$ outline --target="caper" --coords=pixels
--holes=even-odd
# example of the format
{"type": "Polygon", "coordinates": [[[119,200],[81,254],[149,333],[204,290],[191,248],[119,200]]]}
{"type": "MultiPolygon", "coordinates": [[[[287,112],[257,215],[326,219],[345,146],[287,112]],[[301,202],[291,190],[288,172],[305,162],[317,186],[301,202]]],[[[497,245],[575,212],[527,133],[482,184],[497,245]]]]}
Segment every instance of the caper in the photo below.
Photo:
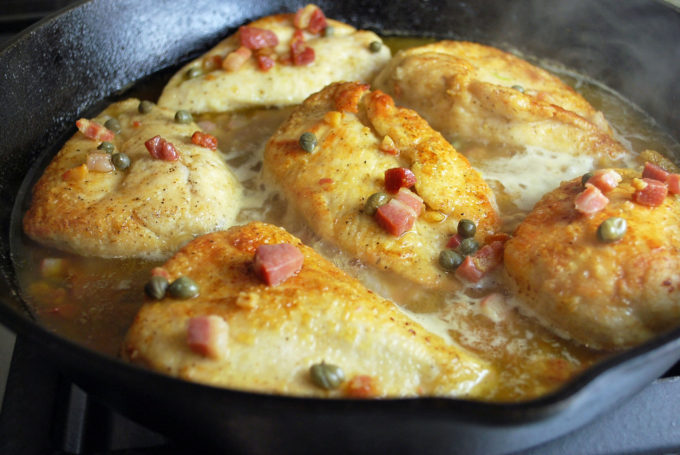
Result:
{"type": "Polygon", "coordinates": [[[104,141],[96,148],[99,150],[105,151],[107,153],[113,153],[115,149],[115,146],[110,142],[104,141]]]}
{"type": "Polygon", "coordinates": [[[624,235],[627,229],[627,223],[625,219],[618,217],[611,217],[601,223],[597,230],[597,236],[600,241],[606,243],[614,242],[620,240],[624,235]]]}
{"type": "Polygon", "coordinates": [[[525,91],[524,87],[520,85],[514,85],[513,84],[512,89],[516,90],[521,93],[524,93],[525,91]]]}
{"type": "Polygon", "coordinates": [[[478,250],[479,246],[478,242],[471,238],[466,238],[461,241],[461,243],[458,248],[459,252],[464,255],[469,255],[473,254],[478,250]]]}
{"type": "Polygon", "coordinates": [[[321,362],[322,363],[312,365],[310,368],[310,376],[313,383],[322,388],[328,390],[336,389],[344,382],[345,377],[343,370],[338,366],[321,362]]]}
{"type": "Polygon", "coordinates": [[[170,284],[168,288],[168,292],[173,298],[180,299],[187,299],[195,297],[199,295],[199,289],[197,284],[190,278],[186,276],[181,276],[175,280],[170,284]]]}
{"type": "Polygon", "coordinates": [[[309,132],[306,132],[301,135],[299,139],[299,143],[302,149],[307,152],[312,153],[317,145],[317,139],[315,135],[309,132]]]}
{"type": "Polygon", "coordinates": [[[169,285],[168,281],[165,277],[156,275],[151,277],[144,287],[145,293],[150,297],[154,299],[159,300],[164,297],[169,285]]]}
{"type": "Polygon", "coordinates": [[[121,128],[120,124],[118,120],[114,118],[109,118],[104,124],[105,127],[110,130],[116,134],[120,133],[121,132],[121,128]]]}
{"type": "Polygon", "coordinates": [[[127,169],[130,165],[130,159],[128,155],[124,153],[115,153],[111,156],[111,160],[116,169],[121,171],[127,169]]]}
{"type": "Polygon", "coordinates": [[[193,79],[198,77],[202,75],[203,73],[202,69],[199,67],[194,67],[190,68],[186,73],[186,78],[189,79],[193,79]]]}
{"type": "Polygon", "coordinates": [[[378,209],[378,208],[388,203],[390,199],[389,195],[383,192],[378,192],[371,195],[367,200],[364,206],[364,212],[372,217],[378,209]]]}
{"type": "Polygon", "coordinates": [[[457,232],[463,239],[467,238],[474,237],[476,230],[476,226],[474,222],[468,219],[461,219],[458,224],[457,228],[457,232]]]}
{"type": "Polygon", "coordinates": [[[149,113],[153,109],[154,103],[150,101],[146,100],[144,100],[139,103],[138,110],[139,113],[145,114],[149,113]]]}
{"type": "Polygon", "coordinates": [[[442,268],[446,270],[455,270],[460,266],[463,261],[463,257],[455,251],[448,249],[441,251],[439,258],[439,263],[442,268]]]}
{"type": "Polygon", "coordinates": [[[335,28],[332,26],[326,26],[323,31],[323,35],[324,37],[328,37],[333,36],[335,32],[335,28]]]}
{"type": "Polygon", "coordinates": [[[374,53],[376,53],[380,51],[382,47],[382,43],[379,41],[372,41],[369,45],[369,50],[374,53]]]}
{"type": "Polygon", "coordinates": [[[592,172],[588,172],[582,176],[581,183],[583,187],[593,175],[593,173],[592,172]]]}
{"type": "Polygon", "coordinates": [[[193,120],[191,113],[185,110],[178,110],[175,115],[175,121],[178,123],[183,124],[187,124],[192,122],[193,120]]]}

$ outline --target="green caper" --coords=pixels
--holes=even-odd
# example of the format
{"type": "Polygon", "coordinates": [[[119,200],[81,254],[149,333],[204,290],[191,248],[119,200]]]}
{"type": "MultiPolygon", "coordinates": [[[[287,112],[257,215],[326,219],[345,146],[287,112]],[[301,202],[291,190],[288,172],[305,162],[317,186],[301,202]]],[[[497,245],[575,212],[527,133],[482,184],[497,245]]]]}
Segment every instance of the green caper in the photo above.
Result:
{"type": "Polygon", "coordinates": [[[111,156],[111,160],[116,169],[121,171],[127,169],[130,165],[130,159],[128,155],[124,153],[115,153],[111,156]]]}
{"type": "Polygon", "coordinates": [[[198,285],[190,278],[186,276],[181,276],[171,283],[168,288],[168,292],[171,297],[182,300],[192,298],[198,296],[199,292],[198,285]]]}
{"type": "Polygon", "coordinates": [[[369,50],[374,53],[376,53],[380,51],[382,47],[382,43],[379,41],[372,41],[369,45],[369,50]]]}
{"type": "Polygon", "coordinates": [[[321,363],[312,365],[310,368],[310,376],[313,383],[322,388],[328,390],[336,389],[344,382],[345,378],[343,370],[338,366],[326,363],[322,361],[321,363]]]}
{"type": "Polygon", "coordinates": [[[625,219],[617,217],[611,217],[601,223],[597,230],[597,236],[600,241],[606,243],[614,242],[620,240],[624,235],[627,229],[627,223],[625,219]]]}
{"type": "Polygon", "coordinates": [[[191,68],[186,72],[186,78],[189,79],[193,79],[198,77],[202,75],[203,73],[202,69],[196,66],[191,68]]]}
{"type": "Polygon", "coordinates": [[[175,121],[178,123],[183,124],[187,124],[192,122],[193,120],[191,113],[185,110],[178,110],[175,115],[175,121]]]}
{"type": "Polygon", "coordinates": [[[512,89],[516,90],[521,93],[524,93],[525,91],[524,87],[520,85],[514,85],[513,84],[512,89]]]}
{"type": "Polygon", "coordinates": [[[333,36],[335,32],[335,28],[332,26],[326,26],[323,31],[323,35],[324,37],[328,37],[333,36]]]}
{"type": "Polygon", "coordinates": [[[113,132],[113,133],[118,134],[121,132],[121,128],[120,124],[118,120],[114,118],[109,118],[104,124],[105,127],[113,132]]]}
{"type": "Polygon", "coordinates": [[[372,217],[378,209],[378,208],[388,203],[390,199],[389,195],[383,192],[378,192],[371,195],[367,200],[364,206],[364,212],[372,217]]]}
{"type": "Polygon", "coordinates": [[[144,288],[146,294],[151,298],[158,300],[162,299],[164,297],[169,285],[168,281],[165,277],[156,275],[157,276],[152,276],[150,280],[146,284],[144,288]]]}
{"type": "Polygon", "coordinates": [[[581,183],[583,187],[593,175],[593,173],[592,172],[588,172],[582,176],[581,183]]]}
{"type": "Polygon", "coordinates": [[[144,100],[139,103],[138,110],[139,113],[145,114],[149,113],[153,109],[154,103],[150,101],[146,100],[144,100]]]}
{"type": "Polygon", "coordinates": [[[99,150],[105,151],[107,153],[113,153],[115,149],[115,146],[110,142],[104,141],[96,148],[99,150]]]}
{"type": "Polygon", "coordinates": [[[476,230],[476,226],[474,222],[468,219],[461,219],[457,226],[457,232],[463,239],[467,238],[474,237],[476,230]]]}
{"type": "Polygon", "coordinates": [[[475,253],[479,248],[479,243],[472,238],[466,238],[461,241],[461,243],[458,248],[459,252],[464,255],[470,255],[475,253]]]}
{"type": "Polygon", "coordinates": [[[455,270],[460,266],[463,261],[463,257],[455,251],[448,249],[441,251],[439,258],[439,263],[442,268],[446,270],[455,270]]]}
{"type": "Polygon", "coordinates": [[[299,140],[299,144],[304,151],[311,153],[313,152],[317,145],[317,139],[314,134],[309,132],[305,132],[300,136],[299,140]]]}

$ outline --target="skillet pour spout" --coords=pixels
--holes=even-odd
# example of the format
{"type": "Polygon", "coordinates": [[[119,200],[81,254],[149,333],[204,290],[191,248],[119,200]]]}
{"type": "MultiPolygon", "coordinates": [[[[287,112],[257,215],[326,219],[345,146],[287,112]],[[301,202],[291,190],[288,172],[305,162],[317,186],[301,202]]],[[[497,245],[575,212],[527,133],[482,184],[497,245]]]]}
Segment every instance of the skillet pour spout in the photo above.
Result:
{"type": "MultiPolygon", "coordinates": [[[[192,445],[248,453],[321,453],[407,452],[428,453],[506,453],[533,446],[582,426],[634,394],[669,368],[680,356],[680,328],[598,364],[556,392],[532,401],[508,404],[438,398],[367,400],[324,400],[246,393],[189,383],[138,368],[87,349],[53,333],[36,323],[20,296],[11,244],[21,235],[19,219],[25,207],[7,202],[0,207],[2,224],[0,240],[0,317],[2,322],[45,352],[70,378],[114,408],[155,430],[192,445]]],[[[35,162],[72,134],[74,121],[101,108],[102,102],[151,74],[174,67],[203,52],[240,25],[263,15],[295,10],[302,5],[293,1],[177,0],[161,4],[148,0],[95,0],[81,2],[31,27],[0,51],[0,126],[0,186],[9,201],[18,200],[42,165],[35,162]]],[[[556,2],[544,0],[457,2],[433,2],[412,0],[367,4],[351,0],[340,3],[324,1],[318,3],[328,16],[383,35],[420,36],[477,41],[558,62],[616,90],[653,117],[670,136],[680,140],[680,87],[676,82],[680,67],[680,12],[673,6],[649,0],[556,2]]]]}

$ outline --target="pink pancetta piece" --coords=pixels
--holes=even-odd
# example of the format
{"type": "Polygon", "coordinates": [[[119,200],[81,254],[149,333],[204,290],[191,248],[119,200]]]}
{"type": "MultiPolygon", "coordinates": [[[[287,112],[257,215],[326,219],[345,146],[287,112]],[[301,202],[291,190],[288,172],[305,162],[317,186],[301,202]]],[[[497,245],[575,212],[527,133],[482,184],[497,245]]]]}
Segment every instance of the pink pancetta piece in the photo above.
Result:
{"type": "Polygon", "coordinates": [[[462,263],[456,270],[456,274],[458,277],[470,282],[476,283],[483,277],[485,273],[479,269],[473,260],[472,256],[466,256],[462,263]]]}
{"type": "Polygon", "coordinates": [[[670,194],[680,194],[680,174],[669,174],[669,175],[666,182],[668,186],[668,190],[670,194]]]}
{"type": "Polygon", "coordinates": [[[602,169],[594,172],[592,177],[588,179],[587,183],[594,185],[604,193],[612,190],[618,186],[622,179],[621,175],[612,169],[602,169]]]}
{"type": "Polygon", "coordinates": [[[593,214],[603,209],[609,203],[609,199],[595,186],[589,183],[586,183],[585,190],[578,194],[575,199],[575,206],[576,210],[584,214],[593,214]]]}
{"type": "Polygon", "coordinates": [[[93,140],[102,141],[110,141],[114,139],[115,135],[112,131],[103,126],[96,122],[83,118],[76,121],[76,125],[80,132],[88,138],[93,140]]]}
{"type": "Polygon", "coordinates": [[[268,285],[275,286],[285,281],[300,271],[304,261],[304,257],[301,251],[293,245],[285,243],[270,245],[262,245],[257,248],[255,253],[253,269],[257,276],[268,285]]]}
{"type": "Polygon", "coordinates": [[[401,187],[395,197],[398,200],[409,206],[415,213],[417,217],[421,214],[423,206],[423,199],[421,198],[411,190],[401,187]]]}
{"type": "Polygon", "coordinates": [[[416,218],[416,214],[411,207],[396,199],[392,199],[386,204],[378,208],[375,214],[375,218],[379,225],[389,233],[398,237],[412,228],[416,218]]]}
{"type": "Polygon", "coordinates": [[[633,195],[633,201],[639,204],[651,207],[655,207],[661,205],[665,199],[668,193],[668,186],[664,183],[658,180],[649,178],[643,178],[642,180],[646,183],[645,187],[636,191],[633,195]]]}
{"type": "Polygon", "coordinates": [[[218,359],[224,356],[228,345],[228,324],[223,318],[215,315],[199,316],[191,318],[188,322],[187,331],[187,343],[190,349],[200,355],[214,359],[218,359]]]}
{"type": "Polygon", "coordinates": [[[222,63],[222,68],[227,71],[236,71],[250,58],[252,54],[251,50],[243,46],[242,46],[237,49],[229,53],[225,58],[222,63]]]}
{"type": "Polygon", "coordinates": [[[659,166],[650,162],[646,162],[642,174],[643,179],[646,178],[657,180],[665,183],[669,175],[669,173],[659,166]]]}
{"type": "Polygon", "coordinates": [[[239,30],[240,40],[241,46],[253,50],[276,47],[279,42],[277,35],[270,30],[260,28],[251,26],[242,26],[239,30]]]}
{"type": "Polygon", "coordinates": [[[167,141],[158,135],[145,142],[145,146],[153,158],[168,161],[174,161],[179,158],[179,154],[172,143],[167,141]]]}

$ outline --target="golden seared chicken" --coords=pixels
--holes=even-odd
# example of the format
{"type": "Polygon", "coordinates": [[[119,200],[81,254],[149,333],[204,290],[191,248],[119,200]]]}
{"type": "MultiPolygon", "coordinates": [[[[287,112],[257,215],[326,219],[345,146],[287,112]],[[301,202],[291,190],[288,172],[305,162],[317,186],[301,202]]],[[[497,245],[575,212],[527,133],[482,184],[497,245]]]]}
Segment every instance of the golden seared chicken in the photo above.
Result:
{"type": "Polygon", "coordinates": [[[393,95],[396,103],[416,110],[436,129],[450,139],[500,144],[518,147],[534,146],[562,153],[614,158],[624,153],[624,149],[612,136],[612,131],[601,112],[597,111],[583,98],[558,78],[524,60],[495,48],[471,42],[442,41],[436,43],[399,52],[375,79],[373,86],[393,95]]]}
{"type": "Polygon", "coordinates": [[[448,344],[407,317],[392,303],[374,294],[281,228],[262,223],[253,223],[197,238],[181,250],[163,266],[171,282],[183,276],[194,280],[199,296],[184,300],[168,297],[144,304],[126,336],[122,352],[127,360],[184,379],[232,388],[273,393],[338,397],[369,397],[435,395],[476,397],[493,387],[495,375],[485,362],[456,346],[448,344]]]}
{"type": "Polygon", "coordinates": [[[82,119],[77,122],[79,130],[63,147],[49,165],[33,189],[31,205],[24,218],[24,230],[32,238],[44,244],[85,256],[166,258],[196,235],[230,227],[239,209],[241,194],[240,185],[215,150],[216,144],[211,136],[203,134],[190,118],[174,112],[137,99],[129,99],[111,105],[94,119],[82,119]]]}
{"type": "Polygon", "coordinates": [[[224,40],[203,56],[183,67],[167,84],[159,100],[159,105],[177,109],[185,109],[194,112],[223,112],[256,107],[284,106],[298,104],[308,96],[334,81],[353,80],[369,82],[390,57],[390,51],[375,33],[368,31],[359,31],[349,25],[325,18],[322,11],[314,5],[309,5],[294,14],[281,14],[265,17],[240,28],[238,32],[224,40]]]}
{"type": "Polygon", "coordinates": [[[452,287],[457,282],[438,265],[439,255],[456,232],[459,219],[469,219],[476,224],[476,240],[482,244],[497,227],[499,220],[491,190],[463,156],[413,111],[397,107],[389,96],[379,91],[370,92],[367,85],[356,83],[336,83],[309,97],[274,134],[266,146],[263,171],[267,181],[277,184],[289,201],[319,236],[380,270],[387,270],[429,287],[452,287]]]}
{"type": "Polygon", "coordinates": [[[545,196],[519,226],[513,238],[505,244],[505,268],[516,285],[521,306],[559,334],[592,347],[612,349],[635,345],[680,323],[680,202],[678,198],[680,176],[663,172],[654,174],[648,171],[649,163],[643,175],[631,170],[600,170],[584,185],[580,179],[565,182],[558,188],[545,196]]]}

